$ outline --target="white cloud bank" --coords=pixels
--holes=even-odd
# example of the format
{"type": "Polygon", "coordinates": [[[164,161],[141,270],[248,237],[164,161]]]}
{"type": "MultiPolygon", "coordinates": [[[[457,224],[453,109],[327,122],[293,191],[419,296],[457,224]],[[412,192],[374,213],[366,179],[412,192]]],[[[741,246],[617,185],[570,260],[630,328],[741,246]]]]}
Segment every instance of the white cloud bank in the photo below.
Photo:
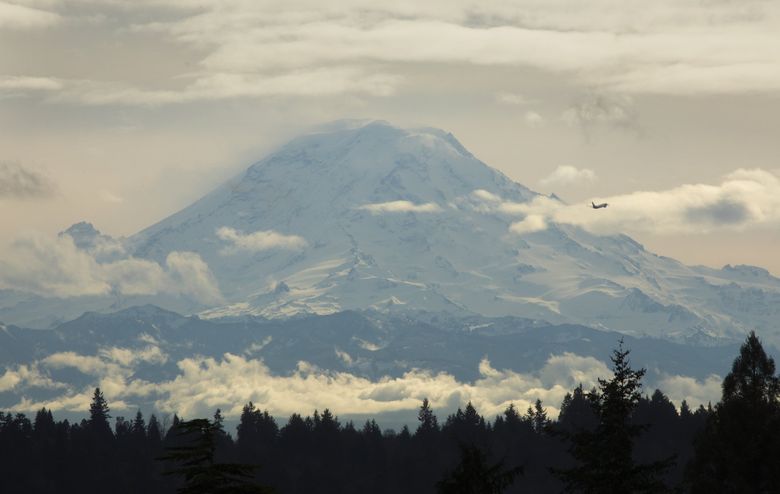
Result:
{"type": "MultiPolygon", "coordinates": [[[[88,408],[94,386],[100,386],[114,410],[135,409],[139,400],[154,401],[157,410],[190,417],[210,415],[218,407],[229,417],[238,417],[244,404],[250,401],[278,416],[329,408],[340,414],[374,414],[417,409],[423,398],[428,398],[435,409],[452,410],[470,400],[485,417],[501,413],[511,402],[522,410],[541,398],[553,418],[558,415],[558,407],[566,394],[581,383],[587,389],[596,385],[598,379],[612,374],[604,363],[594,358],[568,353],[550,356],[540,370],[529,374],[494,368],[486,358],[479,365],[479,377],[472,382],[461,382],[448,373],[413,369],[398,377],[385,377],[375,381],[348,373],[323,370],[304,362],[299,362],[296,370],[288,375],[273,375],[263,361],[227,353],[220,358],[195,356],[177,361],[179,374],[171,380],[154,383],[136,378],[134,374],[137,364],[163,365],[169,357],[151,343],[141,349],[104,348],[94,357],[67,352],[54,354],[25,368],[29,377],[28,385],[39,385],[42,380],[48,388],[64,387],[64,383],[55,383],[47,377],[49,369],[74,368],[94,378],[94,382],[78,391],[70,391],[58,397],[39,402],[24,398],[12,409],[22,411],[34,411],[43,406],[57,410],[85,412],[88,408]]],[[[719,400],[720,378],[712,375],[703,382],[683,376],[664,376],[657,386],[678,404],[685,398],[692,407],[719,400]]],[[[0,379],[0,390],[21,389],[23,382],[7,372],[0,379]]]]}
{"type": "Polygon", "coordinates": [[[594,198],[592,202],[607,202],[610,207],[596,211],[590,208],[590,200],[583,204],[569,205],[545,196],[539,196],[528,203],[515,203],[483,198],[483,207],[490,210],[525,217],[511,225],[511,230],[517,233],[526,233],[545,229],[551,223],[580,226],[595,233],[650,232],[658,234],[689,233],[703,233],[720,230],[738,231],[750,228],[780,226],[780,176],[761,169],[739,169],[723,177],[721,184],[689,184],[662,191],[639,191],[622,195],[594,198]]]}
{"type": "Polygon", "coordinates": [[[215,280],[208,266],[195,252],[169,252],[163,265],[148,260],[129,257],[99,263],[99,253],[79,249],[69,235],[62,235],[54,238],[32,232],[19,238],[6,250],[0,263],[0,287],[25,291],[44,296],[51,296],[64,298],[80,296],[121,294],[126,295],[151,295],[163,293],[188,296],[204,303],[221,302],[221,296],[215,280]]]}
{"type": "Polygon", "coordinates": [[[257,231],[249,234],[245,234],[233,228],[224,226],[218,229],[216,233],[220,239],[230,244],[219,252],[225,255],[229,255],[244,251],[247,252],[257,252],[275,249],[283,249],[296,250],[305,248],[307,244],[306,240],[302,237],[295,235],[286,235],[271,230],[265,231],[257,231]]]}
{"type": "Polygon", "coordinates": [[[434,203],[430,203],[416,204],[412,202],[404,200],[398,200],[389,202],[368,204],[360,206],[359,209],[366,210],[373,214],[390,213],[402,213],[406,212],[423,213],[437,213],[442,211],[442,208],[438,205],[434,203]]]}
{"type": "MultiPolygon", "coordinates": [[[[140,349],[106,348],[93,357],[64,352],[51,355],[31,366],[44,376],[51,369],[74,368],[96,380],[81,390],[67,392],[61,396],[38,403],[24,397],[13,409],[23,411],[36,410],[43,406],[57,410],[86,411],[91,397],[90,389],[100,386],[114,410],[133,408],[133,401],[154,399],[158,410],[192,417],[213,413],[214,408],[221,408],[229,418],[238,416],[245,402],[251,401],[277,415],[327,408],[346,414],[363,414],[415,409],[426,396],[436,408],[453,409],[471,400],[485,416],[501,413],[511,402],[523,410],[538,398],[543,400],[554,417],[558,412],[557,407],[567,392],[580,383],[590,387],[609,372],[605,364],[591,357],[583,357],[568,353],[552,355],[538,372],[527,374],[493,368],[486,358],[479,365],[480,377],[473,382],[460,382],[451,375],[415,369],[395,378],[387,377],[374,381],[348,373],[323,370],[301,361],[291,375],[273,375],[263,361],[226,353],[221,359],[197,356],[178,361],[179,374],[172,380],[154,383],[134,378],[134,370],[138,364],[162,365],[168,357],[152,344],[140,349]]],[[[11,382],[11,378],[2,377],[0,383],[11,382]]],[[[19,382],[13,382],[8,388],[18,387],[19,382]]]]}

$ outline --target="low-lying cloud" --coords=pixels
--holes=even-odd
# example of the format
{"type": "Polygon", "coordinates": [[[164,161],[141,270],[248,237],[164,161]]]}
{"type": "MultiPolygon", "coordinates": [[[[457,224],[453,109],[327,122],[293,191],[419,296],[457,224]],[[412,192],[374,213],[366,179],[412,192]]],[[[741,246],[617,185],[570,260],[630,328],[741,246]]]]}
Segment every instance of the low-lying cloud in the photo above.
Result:
{"type": "Polygon", "coordinates": [[[157,410],[189,416],[203,416],[220,407],[228,417],[238,417],[245,402],[250,401],[278,416],[326,407],[345,414],[369,414],[415,409],[426,396],[436,408],[453,409],[470,401],[486,416],[501,413],[511,402],[523,410],[538,398],[543,400],[553,416],[558,414],[557,408],[567,392],[580,383],[588,387],[596,384],[598,378],[610,373],[604,363],[592,357],[583,357],[568,353],[552,355],[538,372],[528,374],[496,369],[485,358],[479,365],[479,378],[472,382],[461,382],[448,373],[414,369],[398,377],[385,377],[375,381],[345,372],[323,370],[305,362],[299,362],[296,370],[289,375],[273,375],[263,361],[227,353],[220,358],[195,356],[177,361],[179,374],[171,380],[153,383],[134,377],[137,364],[162,365],[168,356],[152,345],[140,349],[106,348],[93,357],[69,352],[53,354],[32,365],[44,373],[51,369],[73,368],[94,378],[94,384],[39,403],[25,398],[12,408],[19,410],[33,410],[45,406],[54,410],[85,411],[90,399],[89,387],[100,386],[114,409],[132,408],[134,400],[154,400],[157,410]]]}
{"type": "Polygon", "coordinates": [[[215,303],[222,299],[215,279],[208,266],[196,253],[175,251],[168,254],[163,265],[150,260],[128,257],[101,262],[99,253],[78,248],[69,234],[52,238],[43,234],[31,233],[18,238],[6,251],[0,263],[0,287],[24,291],[40,295],[64,298],[95,295],[152,295],[162,293],[189,296],[202,303],[215,303]]]}
{"type": "Polygon", "coordinates": [[[218,229],[216,233],[219,238],[230,244],[219,251],[225,255],[234,254],[240,252],[257,252],[275,249],[292,250],[297,250],[305,248],[307,244],[306,240],[302,237],[297,235],[287,235],[276,232],[272,230],[264,231],[257,231],[252,233],[246,234],[233,228],[224,226],[218,229]]]}
{"type": "Polygon", "coordinates": [[[442,211],[442,208],[438,205],[432,202],[420,204],[416,204],[412,202],[404,200],[398,200],[389,202],[368,204],[360,206],[359,209],[366,210],[373,214],[390,213],[402,213],[406,212],[421,213],[437,213],[442,211]]]}
{"type": "MultiPolygon", "coordinates": [[[[597,359],[569,353],[551,355],[537,372],[526,373],[494,368],[486,358],[479,365],[479,377],[472,382],[462,382],[446,372],[433,372],[422,369],[413,369],[398,377],[388,377],[372,380],[346,372],[324,370],[300,361],[295,371],[287,375],[274,375],[262,360],[226,353],[220,358],[194,356],[177,361],[178,374],[170,380],[152,382],[137,378],[134,372],[139,364],[157,366],[167,362],[166,354],[151,344],[141,348],[105,348],[93,357],[67,352],[54,354],[30,365],[26,373],[47,376],[50,370],[73,368],[93,378],[93,382],[82,389],[68,391],[61,396],[42,401],[24,398],[12,408],[21,411],[34,411],[41,407],[86,413],[94,386],[100,386],[114,410],[134,409],[141,402],[154,402],[156,410],[190,417],[210,415],[218,407],[229,417],[238,417],[244,403],[250,401],[278,416],[329,408],[341,414],[378,414],[386,412],[414,411],[426,396],[434,408],[450,411],[471,401],[484,416],[499,414],[511,403],[522,410],[541,398],[552,417],[557,416],[560,404],[567,393],[581,383],[586,389],[597,385],[597,379],[612,374],[605,364],[597,359]]],[[[693,407],[718,399],[720,378],[712,375],[703,382],[684,376],[665,376],[657,385],[678,405],[684,398],[693,407]]],[[[24,390],[20,380],[8,386],[13,378],[0,377],[0,384],[17,392],[24,390]]],[[[65,386],[46,377],[49,387],[65,386]]]]}
{"type": "Polygon", "coordinates": [[[720,230],[743,230],[748,228],[780,225],[780,177],[770,172],[759,169],[739,169],[725,176],[720,184],[689,184],[662,191],[641,191],[615,196],[594,198],[582,204],[570,205],[546,196],[537,196],[534,200],[524,203],[517,203],[483,198],[483,207],[489,210],[524,217],[512,225],[511,230],[517,233],[526,233],[545,229],[547,225],[555,223],[579,226],[595,233],[648,232],[657,234],[692,233],[704,233],[720,230]],[[609,204],[608,208],[595,211],[589,206],[591,202],[605,202],[609,204]]]}

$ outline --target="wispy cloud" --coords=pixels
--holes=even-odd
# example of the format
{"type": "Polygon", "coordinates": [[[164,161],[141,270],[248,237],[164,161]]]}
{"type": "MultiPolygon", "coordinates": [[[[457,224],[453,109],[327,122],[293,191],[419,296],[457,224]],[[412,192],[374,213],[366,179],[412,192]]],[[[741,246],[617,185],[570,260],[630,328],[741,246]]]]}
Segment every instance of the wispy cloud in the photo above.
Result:
{"type": "Polygon", "coordinates": [[[0,162],[0,199],[9,198],[18,199],[44,198],[53,195],[56,189],[55,185],[48,177],[37,171],[23,167],[19,164],[14,163],[0,162]]]}
{"type": "Polygon", "coordinates": [[[563,165],[557,167],[551,174],[540,181],[540,185],[566,185],[574,183],[592,182],[596,179],[596,175],[594,171],[586,168],[581,169],[568,165],[563,165]]]}
{"type": "Polygon", "coordinates": [[[538,113],[534,111],[528,111],[524,113],[523,119],[526,125],[530,127],[541,127],[544,123],[544,117],[538,113]]]}
{"type": "Polygon", "coordinates": [[[0,76],[0,91],[54,91],[63,88],[62,82],[54,78],[25,76],[0,76]]]}
{"type": "Polygon", "coordinates": [[[526,105],[534,102],[521,94],[509,92],[500,92],[496,93],[495,97],[497,102],[509,105],[526,105]]]}
{"type": "Polygon", "coordinates": [[[7,2],[0,2],[0,28],[13,29],[34,29],[45,28],[55,24],[61,21],[61,17],[57,14],[45,10],[7,2]]]}
{"type": "Polygon", "coordinates": [[[386,96],[392,94],[400,80],[400,76],[355,66],[302,68],[278,74],[258,73],[236,73],[220,71],[183,75],[180,79],[190,82],[176,89],[160,89],[152,87],[141,87],[128,83],[91,80],[57,79],[43,79],[19,78],[27,80],[27,85],[9,80],[7,89],[49,90],[44,100],[55,103],[82,104],[89,105],[156,106],[201,101],[246,98],[286,96],[308,97],[334,95],[349,93],[377,96],[386,96]]]}
{"type": "Polygon", "coordinates": [[[563,121],[570,126],[579,127],[587,136],[595,128],[602,127],[638,131],[638,115],[632,98],[626,95],[610,94],[589,94],[563,112],[562,117],[563,121]]]}
{"type": "Polygon", "coordinates": [[[288,249],[297,250],[305,248],[307,244],[306,240],[302,237],[297,235],[287,235],[272,231],[257,231],[249,234],[245,234],[233,228],[224,226],[218,229],[216,233],[220,239],[230,244],[222,249],[221,253],[227,255],[234,254],[242,251],[249,252],[256,252],[274,249],[288,249]]]}
{"type": "Polygon", "coordinates": [[[442,211],[441,207],[434,203],[430,203],[416,204],[410,201],[401,200],[387,202],[368,204],[360,206],[359,209],[366,210],[373,214],[390,213],[401,213],[405,212],[424,213],[437,213],[442,211]]]}
{"type": "MultiPolygon", "coordinates": [[[[404,64],[462,64],[526,68],[564,75],[576,85],[616,94],[714,94],[780,90],[780,42],[776,36],[780,7],[770,1],[710,2],[703,16],[701,2],[662,0],[650,6],[638,0],[627,0],[617,5],[613,0],[595,0],[586,6],[568,0],[493,2],[478,6],[480,22],[476,22],[472,0],[434,1],[417,4],[405,1],[379,5],[361,0],[340,0],[335,3],[299,2],[283,5],[275,1],[211,0],[201,1],[159,0],[110,6],[136,15],[113,16],[127,35],[142,38],[153,35],[189,50],[198,58],[189,72],[177,74],[172,82],[185,81],[171,89],[171,80],[157,81],[144,88],[135,81],[91,80],[87,74],[69,80],[12,74],[7,84],[19,90],[57,89],[50,101],[98,105],[159,105],[240,97],[352,94],[382,96],[392,94],[403,84],[404,64]],[[643,11],[642,23],[636,21],[637,8],[643,11]]],[[[0,27],[39,28],[74,19],[105,18],[105,2],[84,1],[77,11],[67,10],[62,2],[34,2],[29,6],[0,1],[0,27]]],[[[621,119],[614,102],[596,98],[565,113],[567,121],[586,126],[606,118],[615,123],[621,119]]],[[[522,95],[506,92],[496,95],[505,104],[526,104],[522,95]]]]}

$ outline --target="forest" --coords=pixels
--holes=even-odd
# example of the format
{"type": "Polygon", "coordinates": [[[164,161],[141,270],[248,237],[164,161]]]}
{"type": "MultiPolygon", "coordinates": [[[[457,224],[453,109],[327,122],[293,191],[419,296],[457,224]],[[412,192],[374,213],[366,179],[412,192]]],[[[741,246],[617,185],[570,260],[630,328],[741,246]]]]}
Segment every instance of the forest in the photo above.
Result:
{"type": "Polygon", "coordinates": [[[678,409],[660,389],[648,395],[642,387],[643,369],[634,369],[621,341],[611,356],[612,372],[589,391],[580,386],[565,395],[558,418],[551,420],[542,401],[523,411],[510,404],[500,416],[485,417],[469,402],[447,417],[438,418],[427,399],[421,402],[415,427],[383,431],[374,419],[360,424],[342,421],[328,408],[308,415],[292,414],[284,424],[251,402],[244,405],[236,432],[226,430],[219,409],[210,418],[175,417],[166,428],[155,415],[114,416],[100,389],[95,390],[88,417],[77,423],[55,419],[51,410],[41,409],[31,418],[19,413],[0,412],[0,492],[7,493],[359,493],[544,493],[551,492],[618,493],[689,492],[767,493],[780,492],[780,386],[773,359],[766,354],[758,337],[753,332],[747,337],[723,382],[720,402],[692,410],[684,401],[678,409]]]}

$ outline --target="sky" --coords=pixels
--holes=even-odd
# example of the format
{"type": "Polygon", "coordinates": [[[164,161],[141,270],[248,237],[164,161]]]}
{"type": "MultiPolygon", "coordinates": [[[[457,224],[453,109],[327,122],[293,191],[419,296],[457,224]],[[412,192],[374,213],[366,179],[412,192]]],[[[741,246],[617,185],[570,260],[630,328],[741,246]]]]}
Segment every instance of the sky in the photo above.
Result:
{"type": "Polygon", "coordinates": [[[83,219],[114,236],[128,236],[189,204],[296,135],[324,122],[345,118],[384,119],[401,126],[435,126],[451,132],[477,157],[535,191],[554,193],[572,205],[604,200],[620,211],[605,225],[542,202],[524,207],[534,221],[514,226],[521,232],[552,220],[577,224],[599,231],[624,231],[654,251],[695,265],[755,264],[780,275],[780,142],[777,137],[780,97],[780,3],[762,0],[612,0],[430,1],[426,2],[190,0],[0,0],[0,250],[31,230],[52,235],[83,219]]]}

